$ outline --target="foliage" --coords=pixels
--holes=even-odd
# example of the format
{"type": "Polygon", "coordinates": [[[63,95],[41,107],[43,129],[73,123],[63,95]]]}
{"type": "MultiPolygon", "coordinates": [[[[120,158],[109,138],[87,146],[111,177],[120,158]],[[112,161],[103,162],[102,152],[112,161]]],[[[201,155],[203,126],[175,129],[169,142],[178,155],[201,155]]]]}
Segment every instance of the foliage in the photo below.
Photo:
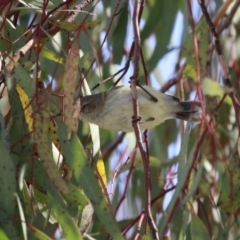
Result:
{"type": "Polygon", "coordinates": [[[65,1],[33,0],[10,1],[2,0],[0,4],[0,135],[0,196],[0,239],[168,239],[239,239],[239,206],[240,144],[239,140],[240,124],[240,105],[239,30],[239,1],[163,0],[119,1],[69,0],[65,1]],[[136,78],[143,84],[149,84],[182,99],[196,98],[202,102],[203,120],[199,125],[185,124],[181,121],[169,120],[153,129],[144,132],[139,136],[134,133],[117,133],[108,131],[87,123],[79,122],[81,95],[106,91],[119,79],[123,85],[136,78]],[[138,39],[137,30],[141,33],[138,39]]]}

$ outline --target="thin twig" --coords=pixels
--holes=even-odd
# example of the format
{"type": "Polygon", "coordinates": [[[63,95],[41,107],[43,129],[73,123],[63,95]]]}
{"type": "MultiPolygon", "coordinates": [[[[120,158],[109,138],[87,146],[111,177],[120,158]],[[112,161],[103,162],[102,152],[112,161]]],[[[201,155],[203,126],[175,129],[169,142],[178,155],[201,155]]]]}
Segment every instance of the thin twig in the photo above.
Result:
{"type": "MultiPolygon", "coordinates": [[[[102,49],[104,44],[106,41],[111,28],[113,23],[113,18],[114,20],[115,15],[118,11],[119,5],[120,7],[120,2],[117,2],[117,3],[115,7],[111,18],[109,24],[107,28],[106,33],[100,46],[96,54],[98,56],[100,53],[102,49]]],[[[96,61],[96,56],[92,61],[89,67],[84,74],[83,78],[81,79],[84,79],[88,74],[92,68],[92,67],[96,61]]]]}
{"type": "Polygon", "coordinates": [[[223,3],[218,11],[212,21],[214,26],[218,26],[217,25],[221,19],[222,19],[226,12],[229,6],[233,1],[234,0],[228,0],[223,3]]]}
{"type": "MultiPolygon", "coordinates": [[[[193,37],[194,49],[195,56],[196,62],[196,76],[197,86],[197,92],[200,100],[202,100],[202,95],[200,89],[201,74],[200,69],[200,58],[199,51],[198,42],[195,30],[195,28],[192,11],[191,1],[189,0],[187,2],[188,7],[190,24],[192,32],[193,37]]],[[[165,236],[168,230],[168,224],[171,220],[173,217],[178,205],[180,201],[180,198],[178,197],[173,204],[172,208],[168,215],[166,217],[166,223],[163,227],[163,236],[165,236]]],[[[189,181],[189,179],[190,173],[192,168],[190,168],[189,172],[185,179],[185,182],[182,188],[182,190],[185,189],[189,181]]],[[[206,118],[205,114],[202,114],[205,116],[203,116],[206,122],[207,121],[206,118]]],[[[204,109],[203,107],[202,105],[202,109],[204,109]]]]}
{"type": "Polygon", "coordinates": [[[121,132],[123,133],[120,133],[112,143],[108,145],[108,147],[103,151],[102,156],[104,161],[106,161],[109,157],[111,154],[116,148],[119,144],[120,143],[122,142],[124,137],[126,133],[125,132],[121,132]]]}
{"type": "MultiPolygon", "coordinates": [[[[240,118],[239,114],[240,110],[239,107],[239,103],[233,92],[232,84],[229,77],[229,71],[228,66],[225,61],[221,48],[219,40],[218,33],[217,33],[214,25],[210,17],[206,7],[205,4],[205,0],[198,0],[200,6],[208,24],[213,36],[214,42],[219,59],[220,64],[221,64],[224,74],[224,83],[227,89],[226,88],[226,93],[229,94],[230,97],[233,103],[234,108],[236,116],[237,123],[239,132],[240,132],[240,118]]],[[[234,10],[233,8],[233,12],[237,10],[237,8],[240,3],[239,1],[237,1],[234,10]]],[[[230,0],[226,2],[231,2],[231,0],[230,0]]]]}
{"type": "Polygon", "coordinates": [[[153,239],[159,239],[158,231],[155,223],[152,216],[151,209],[151,197],[150,176],[149,163],[149,159],[145,151],[144,152],[142,137],[139,125],[140,116],[139,111],[138,99],[137,88],[139,71],[140,49],[140,41],[139,22],[140,0],[135,0],[134,8],[133,13],[133,20],[134,42],[134,70],[133,74],[131,78],[131,85],[133,105],[133,110],[134,114],[133,119],[133,125],[135,133],[137,140],[137,144],[141,154],[143,162],[145,174],[145,191],[146,195],[145,206],[145,218],[148,222],[149,226],[151,230],[153,239]]]}
{"type": "MultiPolygon", "coordinates": [[[[116,215],[123,201],[126,197],[126,195],[132,174],[134,168],[136,163],[135,164],[136,160],[136,148],[135,151],[134,150],[131,164],[129,171],[127,175],[126,182],[123,193],[120,199],[121,200],[119,200],[114,213],[114,214],[116,218],[116,215]]],[[[129,157],[127,160],[128,162],[129,157]]],[[[119,172],[119,171],[120,170],[116,171],[119,172]]]]}
{"type": "MultiPolygon", "coordinates": [[[[133,226],[133,225],[137,223],[144,213],[144,209],[140,214],[131,221],[124,227],[121,229],[123,233],[124,236],[133,226]]],[[[177,186],[173,186],[167,189],[163,189],[158,196],[157,196],[153,199],[151,201],[151,206],[155,205],[158,201],[159,200],[164,197],[167,193],[175,189],[176,187],[177,186]]]]}
{"type": "Polygon", "coordinates": [[[83,2],[79,4],[74,7],[72,12],[69,15],[67,19],[67,22],[73,22],[76,18],[80,11],[81,11],[88,5],[94,1],[95,0],[87,0],[83,1],[83,2]]]}
{"type": "Polygon", "coordinates": [[[136,240],[140,239],[140,232],[141,228],[144,218],[144,214],[141,214],[139,220],[138,221],[137,232],[133,239],[136,240]]]}
{"type": "Polygon", "coordinates": [[[213,36],[213,38],[216,49],[219,59],[220,64],[221,64],[224,74],[224,83],[226,87],[232,88],[232,85],[229,78],[229,72],[228,67],[224,59],[222,51],[220,45],[218,34],[216,31],[215,27],[210,17],[205,4],[205,0],[198,0],[200,6],[202,10],[202,12],[205,17],[210,29],[213,36]]]}
{"type": "MultiPolygon", "coordinates": [[[[231,9],[229,13],[225,18],[223,23],[221,24],[220,25],[217,29],[219,35],[224,29],[226,29],[232,22],[232,20],[236,12],[239,7],[240,3],[240,0],[238,0],[238,2],[237,0],[231,9]]],[[[213,20],[213,24],[216,26],[214,19],[213,20]]]]}

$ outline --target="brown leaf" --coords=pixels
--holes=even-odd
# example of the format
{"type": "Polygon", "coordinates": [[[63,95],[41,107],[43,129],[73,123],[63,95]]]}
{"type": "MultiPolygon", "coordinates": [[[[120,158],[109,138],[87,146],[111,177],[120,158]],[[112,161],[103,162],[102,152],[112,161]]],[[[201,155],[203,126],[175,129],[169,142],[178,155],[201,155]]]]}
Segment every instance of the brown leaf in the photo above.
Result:
{"type": "Polygon", "coordinates": [[[66,125],[68,129],[68,133],[72,132],[70,131],[76,132],[78,127],[78,117],[73,117],[76,107],[75,109],[74,97],[76,86],[76,80],[78,72],[79,60],[80,60],[79,53],[78,39],[75,39],[72,45],[69,53],[68,56],[65,68],[63,84],[64,96],[63,104],[64,108],[64,120],[66,125]]]}
{"type": "Polygon", "coordinates": [[[58,189],[64,194],[68,194],[68,189],[64,181],[61,176],[55,163],[54,164],[52,149],[52,144],[49,133],[50,111],[49,107],[50,97],[50,91],[46,89],[43,89],[39,92],[37,104],[37,109],[34,115],[34,129],[33,136],[37,149],[38,155],[41,160],[42,161],[46,171],[49,178],[58,189]]]}

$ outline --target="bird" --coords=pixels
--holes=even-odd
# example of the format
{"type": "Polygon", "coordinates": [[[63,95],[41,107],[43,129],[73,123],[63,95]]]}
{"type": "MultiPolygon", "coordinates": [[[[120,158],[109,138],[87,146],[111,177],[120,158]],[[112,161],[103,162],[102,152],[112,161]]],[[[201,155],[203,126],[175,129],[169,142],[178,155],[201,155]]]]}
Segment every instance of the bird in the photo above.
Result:
{"type": "MultiPolygon", "coordinates": [[[[84,121],[95,124],[104,129],[115,131],[134,132],[132,118],[134,114],[133,113],[132,94],[130,86],[120,85],[122,86],[115,86],[106,91],[91,95],[88,95],[80,98],[81,104],[80,116],[79,118],[84,121]]],[[[137,86],[137,92],[138,98],[140,119],[139,124],[141,130],[153,128],[168,119],[174,118],[199,123],[202,118],[201,102],[197,101],[180,101],[177,97],[165,94],[149,86],[143,86],[141,87],[137,86]]]]}

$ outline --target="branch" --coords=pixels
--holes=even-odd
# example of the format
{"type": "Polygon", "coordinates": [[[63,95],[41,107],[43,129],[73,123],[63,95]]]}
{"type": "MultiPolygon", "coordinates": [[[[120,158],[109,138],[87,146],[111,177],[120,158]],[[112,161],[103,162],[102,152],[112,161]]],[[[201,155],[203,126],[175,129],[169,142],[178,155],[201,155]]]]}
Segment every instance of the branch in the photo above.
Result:
{"type": "Polygon", "coordinates": [[[126,133],[124,132],[121,133],[121,134],[117,136],[115,140],[110,144],[108,146],[103,152],[102,155],[103,160],[106,161],[109,157],[111,154],[116,148],[119,144],[120,143],[122,142],[124,137],[126,133]]]}
{"type": "MultiPolygon", "coordinates": [[[[145,218],[148,222],[150,228],[152,232],[153,239],[159,239],[158,231],[155,223],[152,216],[151,209],[151,197],[150,176],[149,163],[149,159],[145,151],[144,152],[142,137],[139,125],[139,119],[140,121],[138,98],[137,89],[139,70],[139,63],[141,50],[140,46],[140,42],[139,19],[139,13],[141,9],[140,6],[140,0],[135,0],[133,15],[133,20],[134,42],[134,70],[133,75],[131,78],[131,84],[133,108],[134,115],[133,118],[133,125],[135,133],[137,140],[137,144],[140,151],[143,162],[145,174],[145,190],[146,194],[145,207],[145,218]]],[[[141,4],[144,5],[144,1],[142,1],[141,4]]]]}
{"type": "MultiPolygon", "coordinates": [[[[226,87],[231,88],[232,88],[232,85],[229,78],[229,72],[228,67],[224,59],[222,51],[220,45],[218,34],[216,31],[215,27],[210,17],[205,4],[205,0],[198,0],[200,6],[202,10],[203,15],[204,15],[207,22],[211,31],[216,49],[219,59],[221,65],[224,73],[224,83],[226,87]]],[[[232,1],[227,1],[230,2],[232,1]]]]}

